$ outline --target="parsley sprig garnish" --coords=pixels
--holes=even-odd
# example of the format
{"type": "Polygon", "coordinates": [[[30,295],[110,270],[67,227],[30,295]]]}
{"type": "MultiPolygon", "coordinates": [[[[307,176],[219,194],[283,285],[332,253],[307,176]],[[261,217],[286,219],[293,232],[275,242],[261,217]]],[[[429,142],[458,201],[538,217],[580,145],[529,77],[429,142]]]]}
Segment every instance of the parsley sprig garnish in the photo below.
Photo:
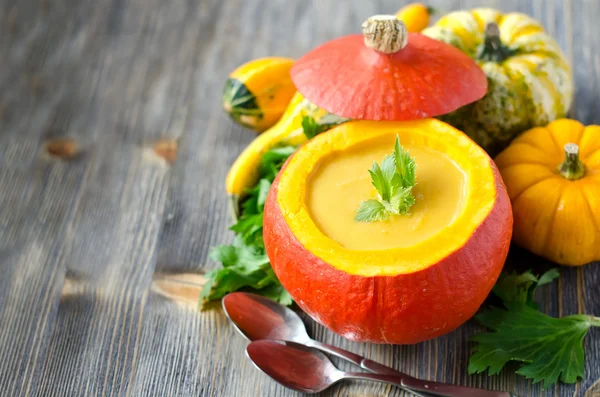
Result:
{"type": "MultiPolygon", "coordinates": [[[[282,166],[289,156],[295,152],[296,146],[289,145],[272,148],[262,155],[259,171],[259,180],[252,188],[248,189],[242,205],[241,214],[236,223],[230,228],[237,235],[231,245],[222,245],[212,248],[209,257],[223,266],[213,270],[206,275],[207,282],[201,293],[201,305],[213,300],[218,300],[230,292],[240,290],[249,291],[262,295],[286,305],[291,305],[293,302],[291,297],[281,284],[272,269],[265,251],[263,236],[263,218],[265,201],[272,183],[282,166]]],[[[347,120],[347,119],[331,115],[322,117],[318,123],[312,116],[303,116],[302,123],[303,133],[309,139],[347,120]]]]}
{"type": "Polygon", "coordinates": [[[341,124],[349,120],[349,119],[338,116],[331,114],[326,114],[317,121],[315,118],[310,115],[303,115],[301,123],[302,128],[303,132],[307,139],[311,139],[320,134],[332,128],[337,125],[341,124]]]}
{"type": "Polygon", "coordinates": [[[249,189],[242,205],[241,215],[231,229],[236,235],[232,244],[213,247],[209,255],[212,260],[219,262],[222,266],[213,270],[206,275],[207,282],[201,293],[201,304],[221,298],[230,292],[241,290],[250,291],[267,297],[286,305],[292,304],[292,298],[280,283],[272,269],[265,251],[263,236],[263,218],[265,201],[272,182],[286,160],[297,148],[296,146],[280,146],[267,151],[261,159],[259,171],[259,179],[255,186],[249,189]]]}
{"type": "Polygon", "coordinates": [[[414,159],[410,155],[400,144],[398,135],[395,142],[394,152],[384,158],[380,166],[377,162],[373,162],[371,169],[368,171],[371,177],[371,181],[378,194],[378,199],[370,199],[362,202],[357,212],[355,219],[361,222],[371,222],[388,219],[391,215],[403,215],[408,214],[411,207],[415,203],[415,199],[412,193],[412,189],[415,185],[416,171],[416,164],[414,159]]]}
{"type": "Polygon", "coordinates": [[[584,376],[584,352],[582,342],[590,327],[600,327],[600,318],[588,315],[573,315],[561,318],[555,318],[538,311],[537,306],[533,300],[533,294],[537,287],[549,283],[559,276],[557,270],[550,270],[538,278],[529,272],[522,274],[503,274],[493,289],[493,293],[501,299],[503,307],[489,307],[475,316],[478,321],[495,332],[476,334],[472,339],[477,343],[474,354],[470,357],[469,368],[470,374],[488,371],[489,375],[497,374],[510,360],[522,363],[516,373],[532,379],[534,383],[543,382],[544,390],[558,382],[573,383],[584,376]]]}

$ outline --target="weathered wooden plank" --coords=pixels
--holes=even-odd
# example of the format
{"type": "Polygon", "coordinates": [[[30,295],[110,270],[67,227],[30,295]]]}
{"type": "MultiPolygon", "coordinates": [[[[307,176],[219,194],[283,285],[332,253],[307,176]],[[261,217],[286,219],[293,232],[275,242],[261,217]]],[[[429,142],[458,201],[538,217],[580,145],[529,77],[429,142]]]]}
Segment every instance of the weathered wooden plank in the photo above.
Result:
{"type": "MultiPolygon", "coordinates": [[[[36,172],[20,172],[18,176],[9,180],[0,193],[0,204],[6,196],[12,202],[10,206],[0,205],[1,216],[12,210],[24,216],[1,230],[2,252],[6,252],[0,263],[3,275],[0,282],[2,308],[0,314],[0,357],[6,358],[0,361],[0,389],[11,395],[28,394],[35,385],[49,341],[47,336],[53,325],[63,282],[66,252],[60,241],[67,231],[71,220],[71,209],[77,206],[80,196],[81,180],[86,168],[72,167],[58,163],[47,163],[36,172]],[[27,191],[28,184],[36,185],[26,200],[16,202],[10,199],[11,192],[27,191]]],[[[8,174],[14,170],[7,169],[8,174]]],[[[6,174],[3,169],[0,174],[6,174]]],[[[12,217],[5,215],[4,219],[12,217]]]]}
{"type": "MultiPolygon", "coordinates": [[[[230,241],[227,206],[222,186],[229,165],[254,135],[233,124],[220,109],[220,94],[227,72],[251,58],[270,55],[299,56],[316,45],[343,34],[357,32],[363,19],[374,13],[393,12],[407,1],[348,1],[341,6],[335,1],[263,0],[205,0],[200,2],[145,0],[57,0],[1,0],[0,9],[0,93],[0,271],[0,389],[3,395],[118,395],[297,396],[256,371],[244,356],[245,341],[233,331],[220,310],[199,313],[190,303],[189,290],[185,302],[165,298],[150,287],[155,272],[203,272],[217,266],[206,259],[210,246],[230,241]],[[47,140],[67,137],[77,144],[77,156],[64,160],[44,153],[47,140]]],[[[561,385],[542,394],[540,387],[506,371],[500,377],[467,376],[466,367],[470,350],[468,339],[479,328],[472,322],[445,337],[413,346],[389,346],[351,343],[307,320],[310,333],[319,340],[336,344],[423,378],[509,390],[521,395],[591,396],[600,394],[600,343],[595,330],[586,340],[586,379],[576,386],[561,385]]],[[[541,20],[573,61],[578,90],[573,115],[586,123],[600,123],[600,62],[594,17],[600,14],[600,4],[592,0],[489,0],[432,0],[434,7],[445,10],[485,5],[526,12],[541,20]]],[[[553,315],[600,312],[598,269],[589,265],[582,269],[564,269],[561,281],[545,288],[538,296],[543,310],[553,315]]],[[[336,386],[323,396],[400,396],[406,394],[391,386],[356,382],[336,386]]],[[[543,269],[553,265],[517,249],[510,256],[509,267],[543,269]]]]}

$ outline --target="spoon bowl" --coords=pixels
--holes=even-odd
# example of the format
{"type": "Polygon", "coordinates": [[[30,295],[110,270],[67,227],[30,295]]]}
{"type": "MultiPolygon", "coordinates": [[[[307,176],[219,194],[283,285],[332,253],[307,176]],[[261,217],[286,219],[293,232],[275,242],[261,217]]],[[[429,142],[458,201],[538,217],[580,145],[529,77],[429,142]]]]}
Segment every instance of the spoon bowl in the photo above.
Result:
{"type": "Polygon", "coordinates": [[[313,340],[309,337],[304,323],[298,314],[292,310],[267,298],[254,294],[243,292],[234,292],[225,296],[221,302],[225,313],[239,333],[250,341],[269,340],[283,340],[300,344],[315,348],[323,352],[334,355],[372,372],[402,376],[408,380],[409,376],[389,367],[340,348],[313,340]]]}
{"type": "Polygon", "coordinates": [[[313,348],[292,342],[263,340],[249,344],[246,350],[248,356],[257,368],[283,385],[291,389],[305,393],[319,393],[342,379],[341,373],[324,354],[313,348]]]}
{"type": "Polygon", "coordinates": [[[222,300],[222,305],[225,313],[234,325],[238,332],[251,341],[267,339],[286,340],[301,343],[307,343],[311,340],[306,331],[305,325],[299,315],[292,310],[269,299],[258,295],[240,292],[227,294],[222,300]]]}

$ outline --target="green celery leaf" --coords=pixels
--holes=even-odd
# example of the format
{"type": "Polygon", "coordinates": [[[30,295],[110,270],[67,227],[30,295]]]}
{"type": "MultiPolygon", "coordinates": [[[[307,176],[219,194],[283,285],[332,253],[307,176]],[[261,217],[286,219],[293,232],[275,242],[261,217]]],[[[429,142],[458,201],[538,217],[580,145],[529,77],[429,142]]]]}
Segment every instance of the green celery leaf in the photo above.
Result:
{"type": "Polygon", "coordinates": [[[559,273],[556,269],[552,269],[538,278],[529,271],[521,274],[511,273],[504,273],[501,275],[493,289],[493,293],[503,300],[503,302],[508,303],[516,302],[525,304],[537,308],[533,299],[533,294],[537,287],[548,283],[558,277],[559,273]]]}
{"type": "Polygon", "coordinates": [[[504,309],[493,306],[482,310],[475,315],[476,320],[486,327],[492,329],[497,329],[503,322],[508,314],[508,312],[504,309]]]}
{"type": "MultiPolygon", "coordinates": [[[[582,340],[592,325],[590,316],[576,315],[558,319],[548,316],[529,306],[517,303],[507,305],[507,310],[495,309],[497,311],[506,311],[500,315],[501,321],[496,322],[486,319],[487,325],[493,325],[495,332],[477,334],[472,339],[478,343],[469,364],[469,374],[482,372],[489,368],[489,374],[497,374],[508,361],[519,361],[523,363],[517,373],[533,379],[534,383],[544,381],[544,390],[560,380],[566,383],[573,383],[584,374],[584,354],[582,340]]],[[[489,312],[486,316],[491,316],[489,312]]]]}
{"type": "Polygon", "coordinates": [[[574,383],[584,375],[584,353],[582,341],[591,326],[600,326],[600,318],[584,315],[576,315],[560,318],[553,318],[537,310],[537,306],[533,300],[533,295],[537,287],[549,283],[559,276],[558,270],[553,269],[538,277],[529,272],[518,274],[502,274],[492,291],[503,301],[504,308],[492,307],[486,308],[476,315],[477,320],[494,332],[478,333],[471,339],[477,343],[470,359],[468,370],[470,374],[488,371],[490,375],[497,374],[510,360],[522,363],[516,373],[533,379],[534,383],[543,382],[544,390],[557,382],[574,383]]]}
{"type": "Polygon", "coordinates": [[[356,215],[355,220],[361,222],[371,222],[383,220],[389,218],[389,214],[384,205],[380,201],[376,200],[366,200],[360,204],[360,206],[356,215]]]}

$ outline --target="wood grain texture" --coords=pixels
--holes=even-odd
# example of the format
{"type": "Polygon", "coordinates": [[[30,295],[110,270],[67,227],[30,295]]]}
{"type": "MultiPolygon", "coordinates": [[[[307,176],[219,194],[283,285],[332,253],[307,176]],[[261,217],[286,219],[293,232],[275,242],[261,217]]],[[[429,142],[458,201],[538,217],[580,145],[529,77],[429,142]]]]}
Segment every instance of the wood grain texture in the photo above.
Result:
{"type": "MultiPolygon", "coordinates": [[[[358,32],[361,21],[372,14],[396,11],[406,0],[361,1],[303,0],[0,0],[0,299],[0,396],[296,396],[254,369],[244,355],[245,341],[233,331],[220,309],[200,312],[191,303],[193,287],[178,288],[165,274],[201,274],[217,265],[207,260],[209,247],[232,240],[223,183],[228,167],[254,134],[235,125],[220,108],[221,88],[229,71],[252,58],[270,55],[298,57],[316,45],[343,34],[358,32]]],[[[500,377],[468,376],[466,370],[470,349],[468,338],[479,329],[473,321],[444,337],[413,346],[384,346],[348,342],[306,319],[311,335],[423,378],[511,391],[520,396],[600,396],[600,333],[594,329],[586,339],[586,378],[576,385],[561,385],[545,391],[506,370],[500,377]]],[[[541,20],[573,61],[578,96],[571,115],[584,122],[600,124],[600,43],[597,39],[600,2],[593,0],[436,0],[430,4],[443,11],[483,5],[526,12],[541,20]]],[[[538,296],[542,309],[553,315],[600,312],[600,265],[589,265],[580,269],[563,269],[561,280],[547,287],[538,296]]],[[[405,396],[399,389],[377,383],[341,383],[323,396],[405,396]]],[[[553,265],[515,248],[507,266],[519,269],[543,269],[553,265]]]]}

